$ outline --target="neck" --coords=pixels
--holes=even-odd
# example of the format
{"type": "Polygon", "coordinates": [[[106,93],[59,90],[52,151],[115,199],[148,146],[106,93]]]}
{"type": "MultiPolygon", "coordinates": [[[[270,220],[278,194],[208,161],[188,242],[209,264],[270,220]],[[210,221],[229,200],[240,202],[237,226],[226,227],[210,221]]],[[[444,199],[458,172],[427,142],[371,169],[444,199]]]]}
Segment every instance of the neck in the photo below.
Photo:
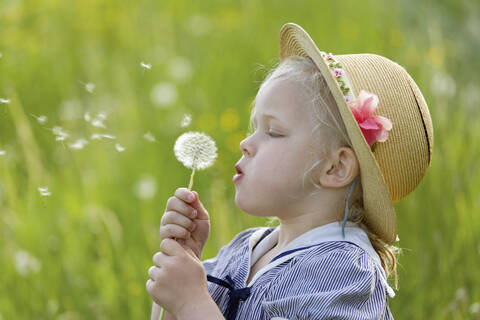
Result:
{"type": "Polygon", "coordinates": [[[342,221],[344,216],[345,202],[345,190],[341,190],[337,189],[310,197],[302,201],[303,207],[291,212],[296,212],[295,216],[287,215],[278,216],[280,221],[278,242],[274,250],[281,250],[297,237],[317,227],[337,221],[342,221]]]}

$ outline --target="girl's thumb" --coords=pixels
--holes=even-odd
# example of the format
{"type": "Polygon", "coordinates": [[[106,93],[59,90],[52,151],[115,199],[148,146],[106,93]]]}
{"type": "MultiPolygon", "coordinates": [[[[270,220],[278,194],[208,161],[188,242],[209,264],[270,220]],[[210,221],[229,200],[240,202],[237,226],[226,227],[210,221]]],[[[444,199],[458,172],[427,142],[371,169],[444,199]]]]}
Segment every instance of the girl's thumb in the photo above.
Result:
{"type": "Polygon", "coordinates": [[[206,220],[210,219],[207,211],[204,207],[202,203],[200,202],[198,194],[196,191],[192,191],[195,195],[195,201],[190,205],[193,207],[197,210],[197,215],[195,219],[206,220]]]}

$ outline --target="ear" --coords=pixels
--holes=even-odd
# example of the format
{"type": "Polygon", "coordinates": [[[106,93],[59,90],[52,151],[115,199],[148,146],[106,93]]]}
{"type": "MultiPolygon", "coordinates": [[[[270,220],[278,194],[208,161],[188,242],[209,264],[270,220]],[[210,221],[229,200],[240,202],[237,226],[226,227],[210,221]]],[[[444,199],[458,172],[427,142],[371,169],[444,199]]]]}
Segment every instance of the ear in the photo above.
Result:
{"type": "Polygon", "coordinates": [[[353,150],[348,147],[341,147],[331,154],[325,162],[323,169],[320,174],[319,178],[320,186],[332,188],[339,188],[347,186],[359,173],[359,165],[358,160],[353,150]]]}

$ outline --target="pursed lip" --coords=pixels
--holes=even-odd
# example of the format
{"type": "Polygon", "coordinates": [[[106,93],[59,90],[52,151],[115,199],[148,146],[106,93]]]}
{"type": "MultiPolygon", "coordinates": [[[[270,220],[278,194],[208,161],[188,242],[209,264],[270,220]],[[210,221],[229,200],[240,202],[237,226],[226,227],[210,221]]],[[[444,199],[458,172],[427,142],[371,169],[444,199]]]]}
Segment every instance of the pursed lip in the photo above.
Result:
{"type": "Polygon", "coordinates": [[[241,165],[236,164],[238,165],[235,165],[236,172],[239,174],[243,174],[243,171],[241,167],[239,166],[241,165]]]}

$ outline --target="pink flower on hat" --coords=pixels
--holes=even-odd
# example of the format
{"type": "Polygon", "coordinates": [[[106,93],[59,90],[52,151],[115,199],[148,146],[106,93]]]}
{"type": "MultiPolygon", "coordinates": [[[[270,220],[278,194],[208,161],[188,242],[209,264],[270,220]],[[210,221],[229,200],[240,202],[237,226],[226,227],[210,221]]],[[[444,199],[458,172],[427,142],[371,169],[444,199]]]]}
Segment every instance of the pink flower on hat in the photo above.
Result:
{"type": "Polygon", "coordinates": [[[338,77],[343,76],[344,73],[342,69],[337,68],[335,69],[334,70],[335,77],[338,77]]]}
{"type": "Polygon", "coordinates": [[[386,141],[388,137],[388,133],[392,128],[392,123],[389,119],[382,116],[373,116],[378,106],[378,97],[374,94],[364,90],[361,90],[356,100],[349,102],[348,104],[366,140],[370,147],[377,141],[382,142],[386,141]]]}

